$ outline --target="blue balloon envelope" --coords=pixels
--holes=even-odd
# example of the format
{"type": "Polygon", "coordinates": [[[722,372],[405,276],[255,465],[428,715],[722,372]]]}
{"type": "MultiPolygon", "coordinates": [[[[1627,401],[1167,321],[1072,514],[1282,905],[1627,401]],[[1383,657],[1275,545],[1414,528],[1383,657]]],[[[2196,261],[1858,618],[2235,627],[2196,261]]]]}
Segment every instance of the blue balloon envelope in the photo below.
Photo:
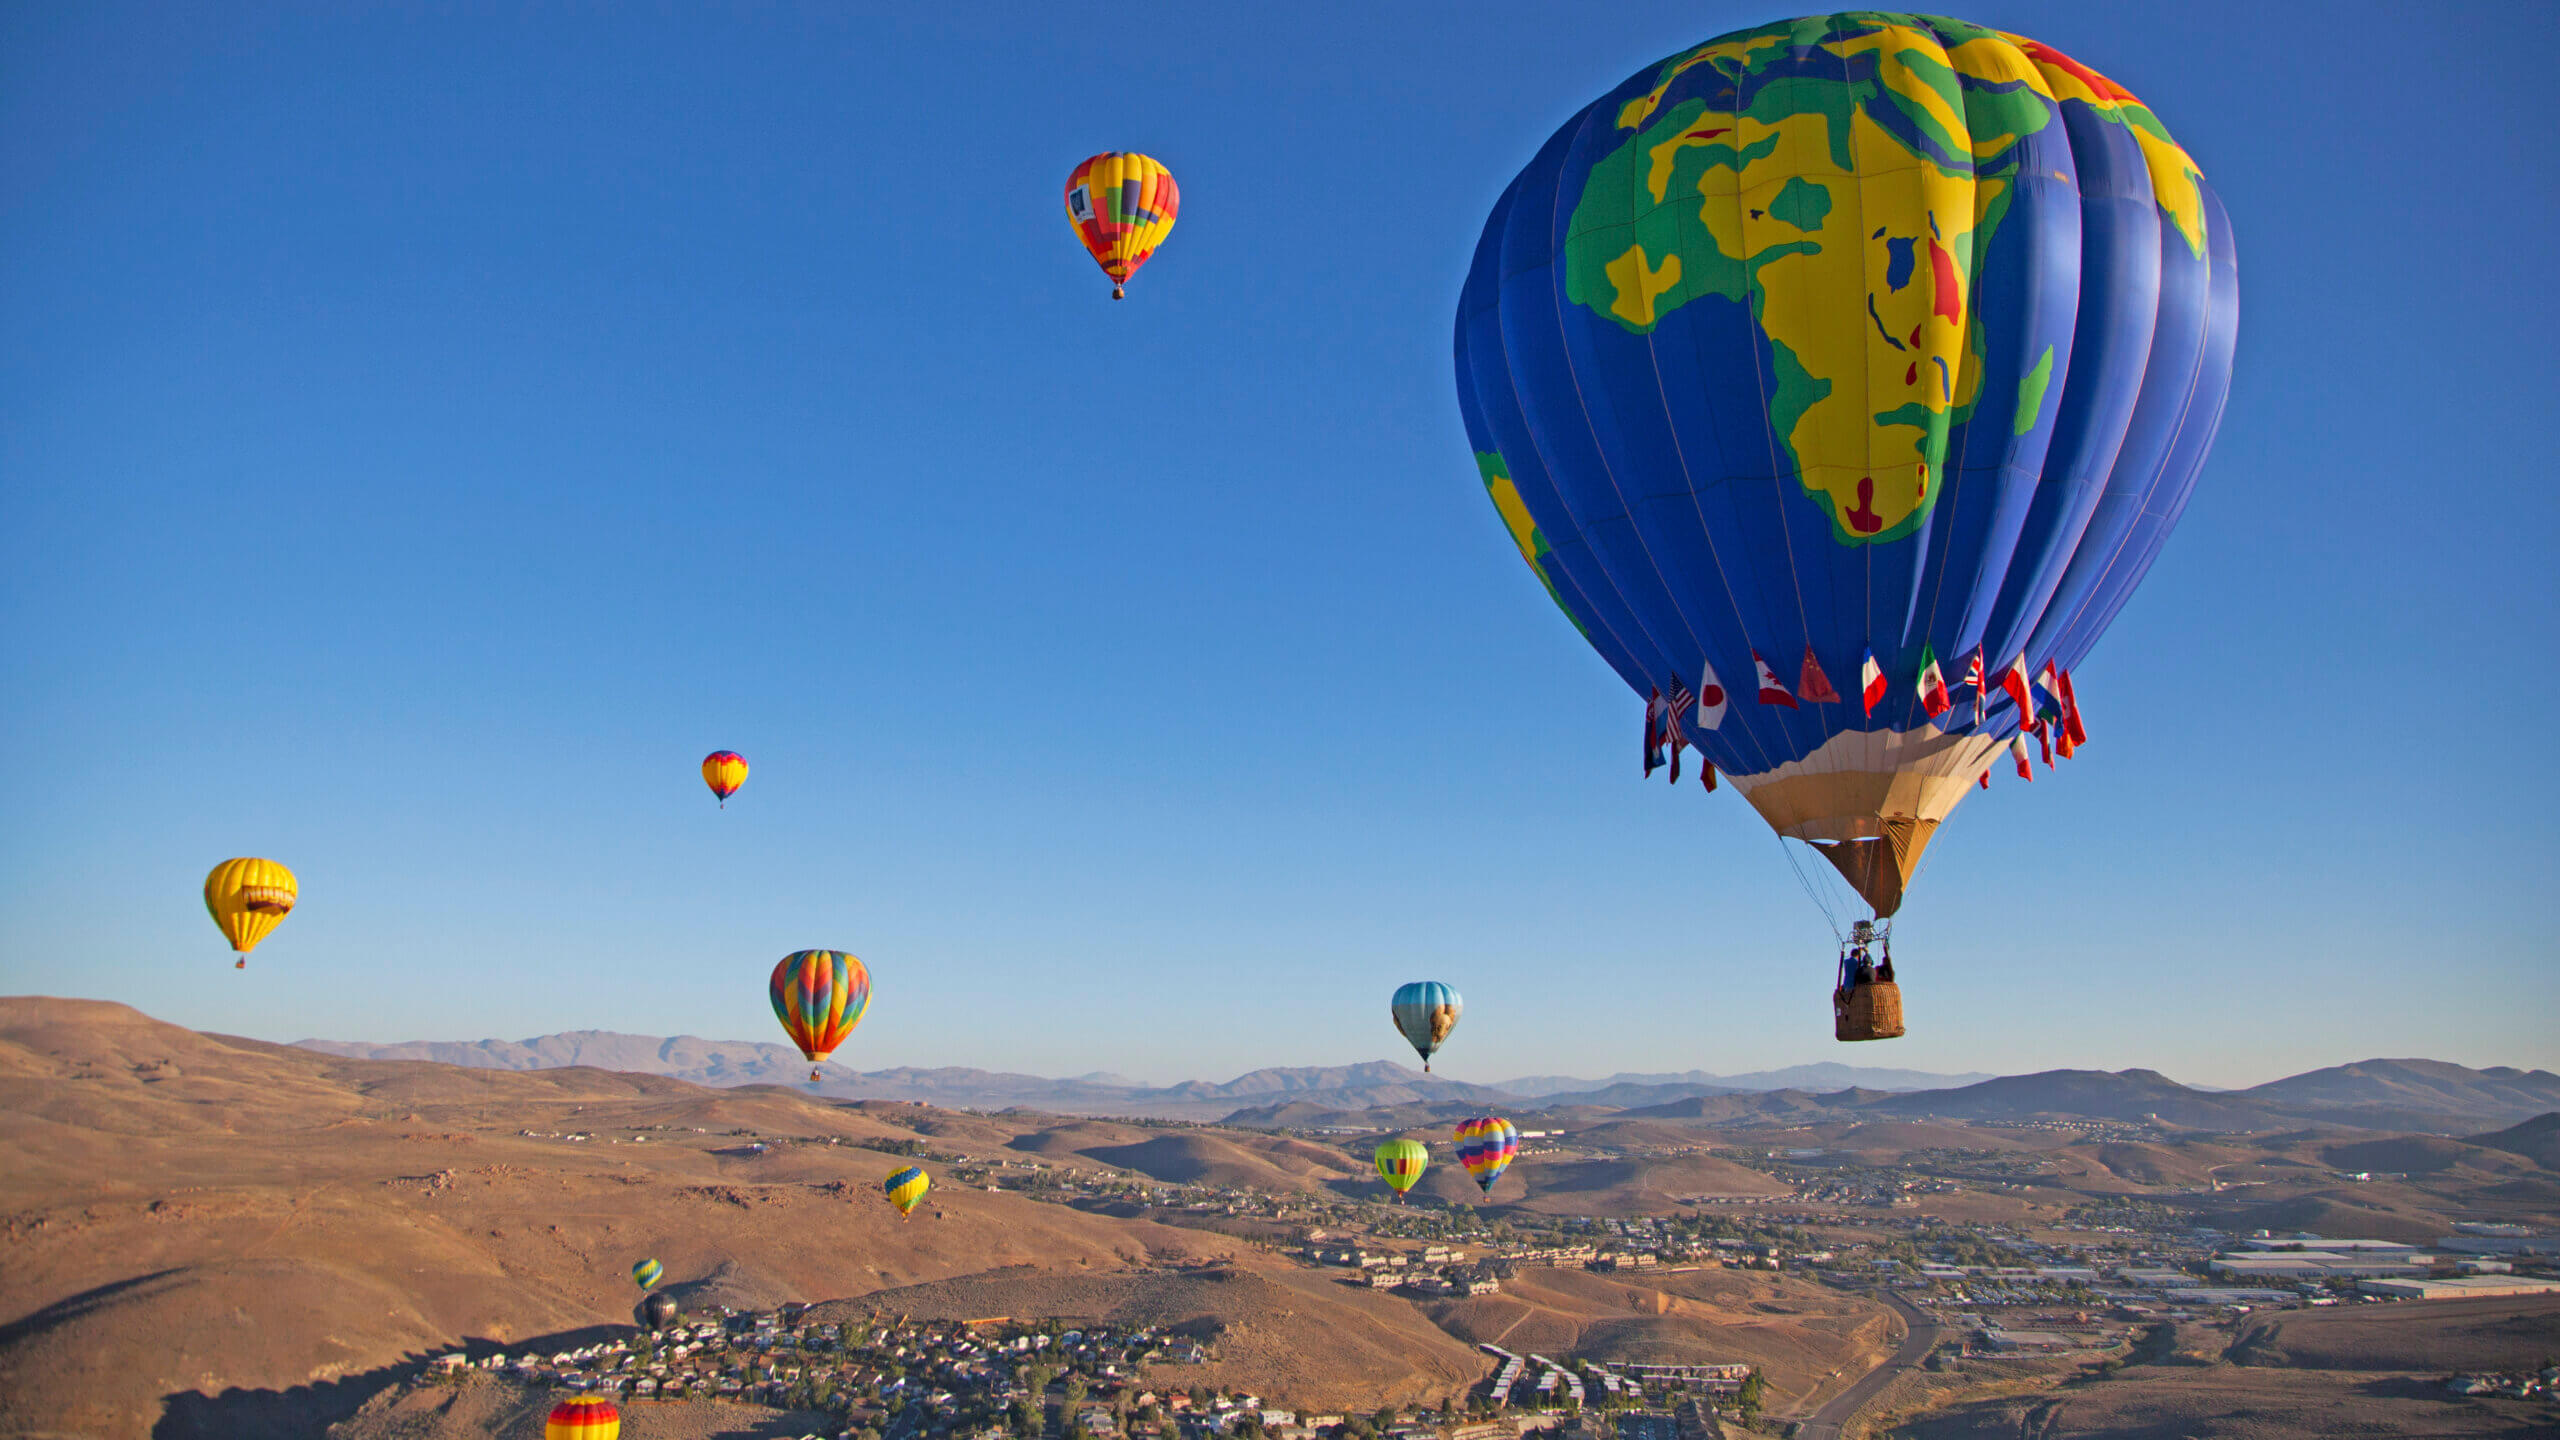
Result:
{"type": "Polygon", "coordinates": [[[2068,676],[2122,606],[2182,511],[2218,424],[2229,384],[2237,315],[2236,251],[2220,202],[2159,120],[2121,86],[2047,45],[1943,18],[1858,13],[1783,22],[1722,36],[1645,69],[1587,107],[1550,139],[1494,205],[1461,296],[1454,343],[1460,406],[1485,485],[1522,556],[1587,641],[1653,709],[1646,750],[1695,744],[1780,834],[1815,844],[1883,916],[1892,914],[1937,825],[2041,712],[2078,729],[2068,676]]]}

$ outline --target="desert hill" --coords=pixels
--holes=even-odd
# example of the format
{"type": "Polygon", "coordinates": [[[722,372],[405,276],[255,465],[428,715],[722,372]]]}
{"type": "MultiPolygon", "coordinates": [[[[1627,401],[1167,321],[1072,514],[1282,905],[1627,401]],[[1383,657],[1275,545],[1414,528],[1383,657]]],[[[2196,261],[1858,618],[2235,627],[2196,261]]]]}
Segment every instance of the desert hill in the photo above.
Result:
{"type": "Polygon", "coordinates": [[[2467,1144],[2505,1151],[2531,1159],[2545,1170],[2560,1171],[2560,1112],[2550,1112],[2500,1131],[2468,1137],[2467,1144]]]}
{"type": "MultiPolygon", "coordinates": [[[[831,1100],[792,1086],[710,1086],[583,1066],[519,1069],[363,1058],[182,1030],[112,1003],[0,998],[0,1214],[12,1245],[0,1276],[0,1434],[100,1436],[315,1434],[385,1396],[348,1435],[455,1434],[527,1424],[521,1399],[493,1390],[450,1413],[410,1414],[386,1389],[424,1357],[459,1347],[555,1346],[625,1324],[635,1258],[662,1260],[665,1290],[687,1305],[763,1308],[789,1299],[920,1313],[938,1295],[966,1314],[1109,1312],[1198,1322],[1222,1335],[1212,1380],[1315,1403],[1445,1398],[1488,1366],[1430,1305],[1346,1284],[1256,1243],[1197,1226],[1267,1224],[1150,1206],[1143,1186],[1180,1184],[1378,1200],[1362,1136],[1337,1146],[1253,1131],[1014,1113],[986,1116],[891,1100],[831,1100]],[[924,1207],[902,1222],[879,1195],[879,1180],[919,1150],[937,1182],[924,1207]],[[1130,1196],[1046,1203],[1040,1176],[1065,1167],[1130,1196]],[[994,1192],[951,1178],[961,1164],[1035,1188],[994,1192]]],[[[1611,1161],[1524,1159],[1488,1200],[1444,1153],[1422,1192],[1453,1206],[1517,1205],[1541,1186],[1547,1205],[1662,1214],[1679,1194],[1775,1185],[1766,1176],[1699,1155],[1611,1161]]],[[[1751,1320],[1747,1339],[1773,1357],[1772,1384],[1810,1391],[1882,1315],[1873,1304],[1770,1275],[1677,1277],[1751,1320]]],[[[1592,1295],[1668,1326],[1655,1332],[1553,1310],[1595,1304],[1578,1273],[1527,1281],[1503,1324],[1557,1336],[1556,1351],[1610,1356],[1618,1343],[1678,1348],[1708,1333],[1678,1286],[1592,1295]]]]}
{"type": "Polygon", "coordinates": [[[2376,1059],[2307,1072],[2236,1092],[2234,1096],[2302,1117],[2351,1116],[2344,1122],[2380,1128],[2432,1130],[2450,1128],[2445,1121],[2469,1120],[2489,1124],[2515,1121],[2533,1114],[2560,1109],[2560,1074],[2502,1066],[2476,1070],[2446,1062],[2418,1059],[2376,1059]],[[2401,1117],[2424,1117],[2423,1123],[2405,1123],[2401,1117]]]}

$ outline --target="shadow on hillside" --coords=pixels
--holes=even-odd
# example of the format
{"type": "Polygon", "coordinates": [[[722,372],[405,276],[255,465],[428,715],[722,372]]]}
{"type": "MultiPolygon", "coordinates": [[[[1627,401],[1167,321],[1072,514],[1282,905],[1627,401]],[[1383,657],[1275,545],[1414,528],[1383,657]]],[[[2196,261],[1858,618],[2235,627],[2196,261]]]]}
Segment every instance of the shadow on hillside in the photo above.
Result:
{"type": "Polygon", "coordinates": [[[110,1283],[63,1299],[0,1327],[0,1351],[80,1318],[106,1304],[180,1273],[174,1268],[110,1283]]]}
{"type": "MultiPolygon", "coordinates": [[[[198,1390],[165,1395],[163,1414],[152,1430],[153,1440],[263,1440],[267,1437],[320,1435],[330,1426],[354,1415],[375,1395],[422,1373],[429,1356],[413,1353],[397,1362],[330,1381],[278,1390],[233,1388],[212,1395],[198,1390]]],[[[605,1324],[526,1339],[512,1344],[472,1337],[437,1354],[461,1351],[475,1362],[495,1354],[532,1353],[546,1356],[634,1334],[633,1326],[605,1324]]],[[[62,1303],[67,1306],[99,1294],[91,1293],[62,1303]]]]}

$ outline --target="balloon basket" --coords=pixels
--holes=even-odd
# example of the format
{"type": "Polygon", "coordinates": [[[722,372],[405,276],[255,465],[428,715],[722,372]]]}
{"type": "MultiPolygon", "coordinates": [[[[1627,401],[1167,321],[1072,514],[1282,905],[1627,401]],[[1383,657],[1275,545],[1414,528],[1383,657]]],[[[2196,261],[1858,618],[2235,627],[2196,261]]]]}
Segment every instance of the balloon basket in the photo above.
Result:
{"type": "Polygon", "coordinates": [[[1898,983],[1879,980],[1852,985],[1834,993],[1835,1041],[1854,1042],[1899,1038],[1905,1034],[1902,1003],[1898,983]]]}
{"type": "Polygon", "coordinates": [[[244,956],[242,958],[235,960],[235,970],[245,970],[246,962],[244,956]]]}
{"type": "Polygon", "coordinates": [[[1117,300],[1125,299],[1125,290],[1123,286],[1115,284],[1112,295],[1112,299],[1117,300]]]}
{"type": "Polygon", "coordinates": [[[819,1083],[822,1078],[819,1068],[813,1065],[812,1069],[808,1077],[808,1083],[815,1084],[819,1083]]]}

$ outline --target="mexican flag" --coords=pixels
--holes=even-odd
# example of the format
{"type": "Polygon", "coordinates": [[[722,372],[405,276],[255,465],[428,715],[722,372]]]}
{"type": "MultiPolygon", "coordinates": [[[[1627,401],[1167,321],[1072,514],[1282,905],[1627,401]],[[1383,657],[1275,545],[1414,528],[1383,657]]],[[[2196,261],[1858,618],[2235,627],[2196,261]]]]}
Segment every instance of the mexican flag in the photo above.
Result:
{"type": "Polygon", "coordinates": [[[1917,686],[1924,710],[1929,717],[1936,718],[1951,710],[1952,704],[1939,663],[1932,647],[1924,642],[1921,665],[1917,681],[1917,686]]]}

